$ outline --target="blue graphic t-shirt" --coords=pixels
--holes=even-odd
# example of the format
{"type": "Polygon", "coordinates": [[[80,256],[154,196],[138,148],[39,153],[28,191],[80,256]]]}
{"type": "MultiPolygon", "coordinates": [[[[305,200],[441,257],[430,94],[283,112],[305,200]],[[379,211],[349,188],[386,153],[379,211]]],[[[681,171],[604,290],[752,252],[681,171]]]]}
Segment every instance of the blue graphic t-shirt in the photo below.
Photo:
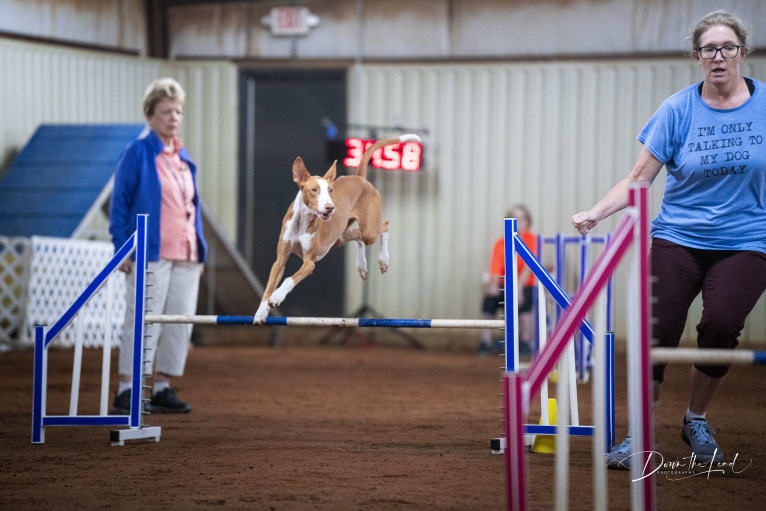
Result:
{"type": "Polygon", "coordinates": [[[693,248],[720,250],[753,250],[766,253],[766,122],[766,90],[763,83],[755,80],[753,95],[741,106],[731,109],[712,109],[700,96],[697,84],[682,90],[665,100],[638,135],[638,139],[668,170],[661,212],[652,222],[651,235],[693,248]]]}

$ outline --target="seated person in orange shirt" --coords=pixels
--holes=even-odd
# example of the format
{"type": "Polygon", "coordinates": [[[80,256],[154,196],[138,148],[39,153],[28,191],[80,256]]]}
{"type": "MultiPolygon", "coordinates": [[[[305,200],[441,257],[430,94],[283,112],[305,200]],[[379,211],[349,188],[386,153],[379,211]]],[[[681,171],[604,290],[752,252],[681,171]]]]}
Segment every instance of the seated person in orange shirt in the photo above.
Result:
{"type": "MultiPolygon", "coordinates": [[[[522,261],[517,254],[517,269],[519,286],[519,348],[520,354],[527,354],[531,353],[533,329],[533,292],[535,285],[535,279],[528,267],[522,261]]],[[[504,238],[500,237],[494,244],[490,264],[489,275],[489,281],[482,305],[482,316],[486,319],[494,319],[498,309],[502,307],[505,269],[504,246],[504,238]]],[[[532,224],[531,216],[526,206],[519,204],[511,208],[506,215],[507,218],[518,218],[517,229],[522,240],[529,249],[536,255],[537,242],[536,235],[529,231],[532,224]]],[[[488,354],[493,350],[491,329],[482,330],[478,352],[481,356],[488,354]]]]}

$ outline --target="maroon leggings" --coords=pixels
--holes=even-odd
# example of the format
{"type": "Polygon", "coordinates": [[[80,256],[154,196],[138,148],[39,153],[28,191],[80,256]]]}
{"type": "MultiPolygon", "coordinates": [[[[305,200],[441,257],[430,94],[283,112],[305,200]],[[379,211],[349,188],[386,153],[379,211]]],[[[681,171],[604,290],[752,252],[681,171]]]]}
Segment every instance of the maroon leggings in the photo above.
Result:
{"type": "MultiPolygon", "coordinates": [[[[686,247],[660,238],[653,238],[651,252],[651,272],[656,277],[653,287],[654,302],[652,308],[654,318],[653,335],[655,345],[666,347],[677,347],[685,325],[689,306],[698,293],[702,292],[703,308],[701,320],[697,327],[699,348],[733,349],[738,343],[737,339],[744,325],[745,320],[766,287],[766,254],[754,251],[705,250],[686,247]]],[[[728,371],[729,365],[694,365],[698,370],[713,378],[723,377],[728,371]]],[[[665,365],[655,365],[653,369],[654,380],[660,383],[663,379],[665,365]]]]}

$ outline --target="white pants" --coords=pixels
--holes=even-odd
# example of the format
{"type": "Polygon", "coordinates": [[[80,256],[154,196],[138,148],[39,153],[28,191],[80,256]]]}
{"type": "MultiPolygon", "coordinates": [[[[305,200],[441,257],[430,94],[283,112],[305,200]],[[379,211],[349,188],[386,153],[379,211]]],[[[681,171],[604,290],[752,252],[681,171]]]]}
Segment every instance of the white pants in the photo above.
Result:
{"type": "MultiPolygon", "coordinates": [[[[190,315],[196,313],[201,264],[194,262],[162,260],[148,263],[145,309],[147,314],[190,315]]],[[[145,340],[145,349],[144,367],[147,371],[156,363],[154,371],[172,376],[183,376],[193,324],[146,324],[144,328],[145,340]]],[[[135,301],[135,264],[134,270],[126,280],[126,291],[127,305],[119,358],[119,375],[132,375],[133,353],[133,328],[135,301]]]]}

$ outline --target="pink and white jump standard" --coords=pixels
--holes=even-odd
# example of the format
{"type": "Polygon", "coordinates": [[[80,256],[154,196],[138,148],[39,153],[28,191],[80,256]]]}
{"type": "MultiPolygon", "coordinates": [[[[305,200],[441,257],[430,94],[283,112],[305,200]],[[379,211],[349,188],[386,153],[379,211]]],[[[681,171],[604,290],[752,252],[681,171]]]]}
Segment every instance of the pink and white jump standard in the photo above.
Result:
{"type": "MultiPolygon", "coordinates": [[[[655,507],[653,476],[642,477],[643,468],[648,463],[653,444],[651,414],[652,403],[650,345],[650,287],[648,213],[648,183],[637,183],[630,190],[629,206],[624,217],[612,235],[609,245],[603,251],[563,314],[546,345],[533,360],[527,370],[522,372],[507,371],[504,376],[505,410],[507,506],[511,510],[527,510],[525,456],[523,423],[531,400],[539,391],[578,328],[582,325],[586,313],[594,303],[630,246],[634,245],[630,278],[627,322],[628,364],[628,391],[633,454],[632,473],[632,508],[649,510],[655,507]]],[[[506,329],[507,346],[516,346],[513,341],[514,330],[509,324],[506,329]]],[[[507,274],[515,275],[515,257],[506,257],[508,270],[507,274]]],[[[516,315],[516,297],[510,296],[512,308],[508,313],[516,315]]],[[[518,353],[511,349],[511,367],[515,367],[513,360],[518,360],[518,353]]],[[[506,254],[513,249],[506,245],[506,254]]]]}

